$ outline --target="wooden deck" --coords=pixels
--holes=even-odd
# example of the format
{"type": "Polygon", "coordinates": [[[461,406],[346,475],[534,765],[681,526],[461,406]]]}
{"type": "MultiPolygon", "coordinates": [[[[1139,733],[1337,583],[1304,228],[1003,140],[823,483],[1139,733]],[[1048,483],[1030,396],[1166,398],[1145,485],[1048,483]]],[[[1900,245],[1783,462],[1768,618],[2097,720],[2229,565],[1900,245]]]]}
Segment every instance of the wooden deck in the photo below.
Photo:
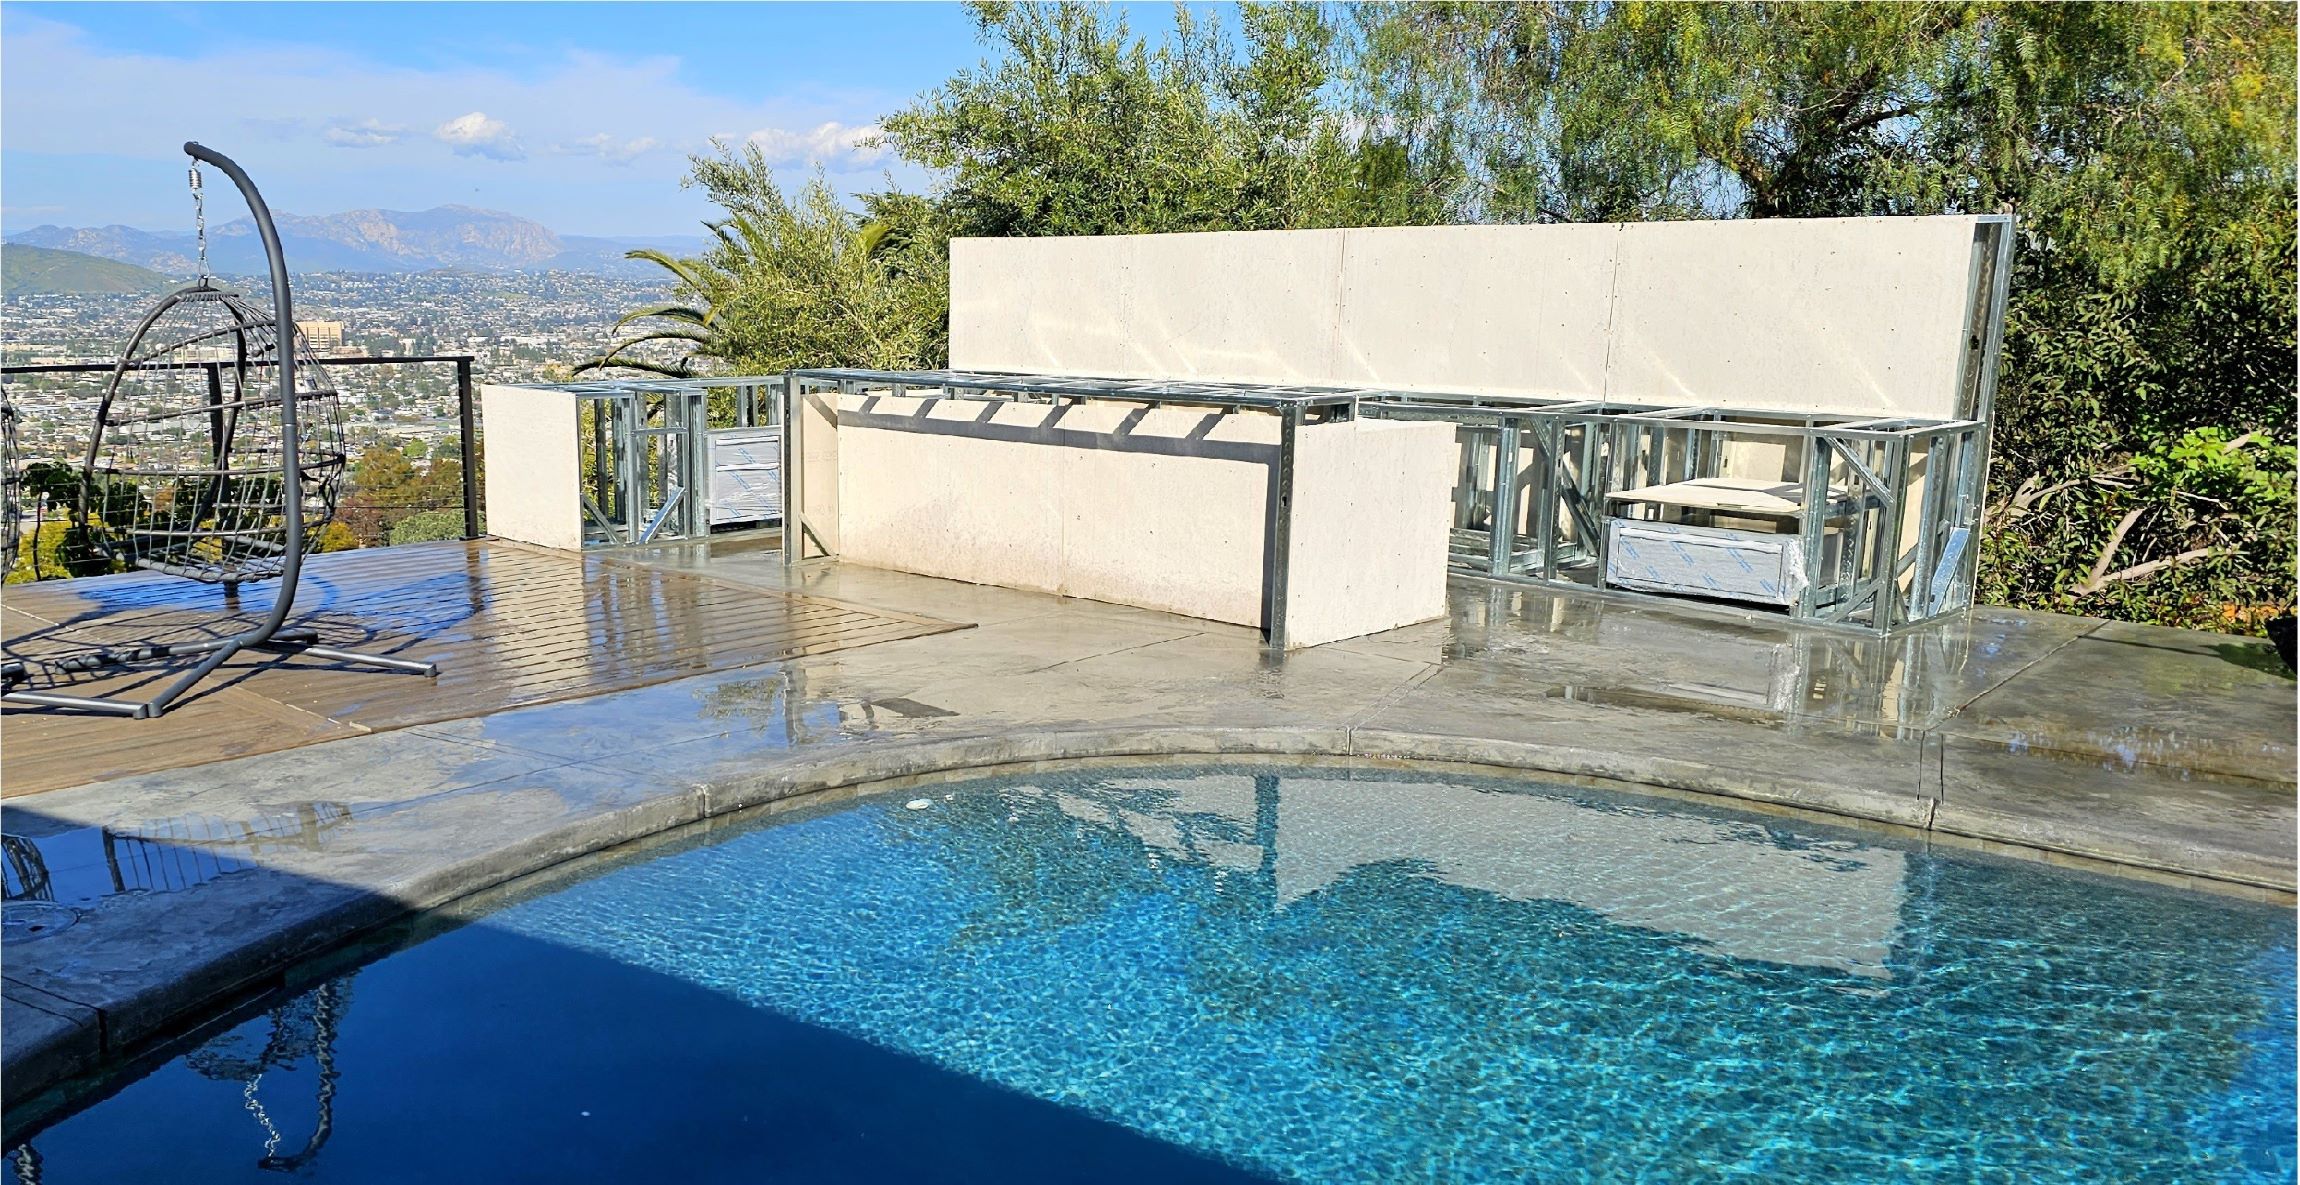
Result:
{"type": "MultiPolygon", "coordinates": [[[[328,645],[437,661],[438,678],[354,669],[310,659],[263,654],[236,659],[158,720],[135,720],[8,705],[0,726],[0,793],[15,796],[129,774],[188,766],[352,735],[633,688],[688,675],[962,628],[953,623],[727,583],[604,555],[577,555],[494,541],[414,545],[316,556],[307,564],[293,620],[316,628],[328,645]]],[[[269,610],[272,585],[246,588],[235,605],[219,589],[152,573],[8,587],[0,604],[7,657],[33,664],[90,648],[229,633],[269,610]]],[[[179,662],[97,677],[37,676],[31,685],[75,694],[152,693],[187,665],[179,662]]]]}

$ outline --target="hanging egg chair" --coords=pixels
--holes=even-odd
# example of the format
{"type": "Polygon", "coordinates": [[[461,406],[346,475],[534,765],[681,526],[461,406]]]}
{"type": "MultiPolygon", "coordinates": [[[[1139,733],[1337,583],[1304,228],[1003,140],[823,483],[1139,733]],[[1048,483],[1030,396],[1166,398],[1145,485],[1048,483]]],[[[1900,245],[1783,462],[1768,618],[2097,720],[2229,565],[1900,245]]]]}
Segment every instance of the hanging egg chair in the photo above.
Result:
{"type": "Polygon", "coordinates": [[[6,556],[0,563],[0,573],[12,570],[18,555],[22,512],[22,476],[19,469],[18,415],[13,403],[0,396],[0,518],[4,518],[4,528],[0,528],[0,553],[6,556]]]}
{"type": "Polygon", "coordinates": [[[259,1169],[284,1172],[298,1169],[316,1158],[332,1136],[334,1105],[340,1074],[336,1057],[337,1038],[350,1000],[351,976],[328,981],[272,1009],[267,1013],[268,1031],[259,1045],[250,1025],[221,1034],[184,1056],[185,1066],[206,1079],[239,1084],[244,1107],[262,1130],[264,1155],[256,1162],[259,1169]],[[313,1064],[316,1096],[312,1133],[298,1152],[280,1154],[283,1135],[258,1095],[264,1077],[276,1069],[292,1076],[306,1058],[313,1064]]]}
{"type": "Polygon", "coordinates": [[[10,661],[0,668],[6,702],[154,718],[238,652],[267,650],[426,676],[438,673],[432,663],[321,646],[315,629],[288,626],[305,553],[332,519],[345,468],[344,428],[337,391],[295,328],[287,267],[275,224],[253,183],[235,162],[195,143],[186,143],[200,254],[200,279],[164,297],[138,325],[108,379],[91,433],[77,512],[99,551],[124,565],[225,587],[228,602],[242,582],[278,580],[268,614],[252,624],[227,616],[198,641],[152,641],[104,648],[40,664],[55,674],[101,673],[135,664],[192,657],[198,664],[146,701],[29,689],[31,664],[10,661]],[[268,309],[217,286],[206,267],[206,226],[199,163],[213,165],[233,181],[245,199],[266,253],[272,291],[268,309]]]}
{"type": "Polygon", "coordinates": [[[291,549],[308,550],[333,515],[346,464],[342,414],[337,392],[299,333],[281,331],[275,314],[204,279],[168,295],[139,323],[103,391],[85,470],[83,503],[91,509],[92,540],[108,557],[124,565],[230,586],[282,576],[291,549]],[[292,352],[292,409],[281,393],[283,341],[292,352]],[[294,458],[287,458],[290,413],[294,428],[294,458]]]}

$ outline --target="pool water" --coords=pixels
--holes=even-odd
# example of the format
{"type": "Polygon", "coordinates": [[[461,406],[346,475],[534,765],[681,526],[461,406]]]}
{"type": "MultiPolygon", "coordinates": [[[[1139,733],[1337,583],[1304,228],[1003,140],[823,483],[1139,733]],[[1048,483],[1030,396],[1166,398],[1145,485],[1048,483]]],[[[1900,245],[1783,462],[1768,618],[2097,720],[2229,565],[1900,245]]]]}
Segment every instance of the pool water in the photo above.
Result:
{"type": "Polygon", "coordinates": [[[2291,1181],[2295,1171],[2295,960],[2293,912],[1659,799],[1461,777],[1346,770],[1196,767],[1059,773],[959,782],[723,828],[520,899],[261,1013],[31,1139],[41,1180],[785,1181],[2291,1181]]]}

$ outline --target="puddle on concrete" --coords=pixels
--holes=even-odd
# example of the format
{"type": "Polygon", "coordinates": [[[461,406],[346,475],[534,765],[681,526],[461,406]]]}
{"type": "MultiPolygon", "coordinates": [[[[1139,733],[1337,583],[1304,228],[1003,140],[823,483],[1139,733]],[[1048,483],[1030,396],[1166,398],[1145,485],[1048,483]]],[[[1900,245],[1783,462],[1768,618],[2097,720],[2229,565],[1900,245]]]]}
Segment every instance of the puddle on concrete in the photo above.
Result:
{"type": "Polygon", "coordinates": [[[256,865],[265,852],[285,849],[316,850],[329,833],[353,819],[352,807],[332,800],[283,804],[246,819],[188,814],[112,827],[64,825],[22,809],[8,812],[9,832],[0,836],[0,872],[4,872],[6,921],[3,931],[8,940],[40,936],[70,924],[64,917],[120,894],[183,891],[256,865]]]}

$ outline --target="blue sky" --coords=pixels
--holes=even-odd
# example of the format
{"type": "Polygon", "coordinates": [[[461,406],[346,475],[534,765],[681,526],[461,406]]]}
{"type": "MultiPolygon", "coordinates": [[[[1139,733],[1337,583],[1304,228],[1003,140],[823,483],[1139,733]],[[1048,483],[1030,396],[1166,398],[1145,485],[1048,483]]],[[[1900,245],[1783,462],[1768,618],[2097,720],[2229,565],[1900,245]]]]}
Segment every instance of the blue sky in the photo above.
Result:
{"type": "MultiPolygon", "coordinates": [[[[0,3],[0,228],[13,231],[45,223],[187,229],[191,220],[180,143],[195,138],[241,161],[276,210],[313,214],[368,207],[413,210],[452,202],[512,211],[569,234],[693,234],[709,206],[679,184],[687,158],[715,136],[758,142],[790,177],[820,165],[842,191],[931,180],[857,141],[882,117],[988,52],[956,4],[84,4],[0,3]]],[[[1136,28],[1157,29],[1161,14],[1137,13],[1136,28]]]]}

